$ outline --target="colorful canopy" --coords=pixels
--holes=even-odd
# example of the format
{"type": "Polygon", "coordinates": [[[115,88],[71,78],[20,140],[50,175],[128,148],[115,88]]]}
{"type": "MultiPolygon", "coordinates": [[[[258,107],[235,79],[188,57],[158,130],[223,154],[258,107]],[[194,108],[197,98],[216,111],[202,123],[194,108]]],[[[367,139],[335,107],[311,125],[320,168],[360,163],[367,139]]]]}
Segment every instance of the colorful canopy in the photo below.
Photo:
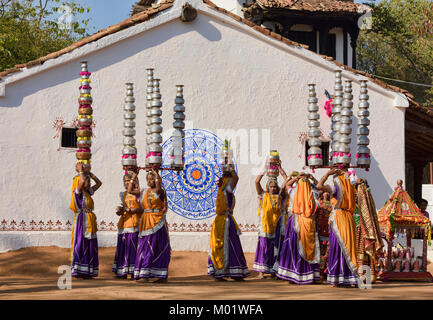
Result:
{"type": "Polygon", "coordinates": [[[428,218],[424,216],[408,194],[401,186],[398,186],[387,202],[385,204],[378,212],[378,219],[381,231],[389,236],[394,232],[395,228],[409,229],[410,228],[428,227],[430,223],[428,218]]]}

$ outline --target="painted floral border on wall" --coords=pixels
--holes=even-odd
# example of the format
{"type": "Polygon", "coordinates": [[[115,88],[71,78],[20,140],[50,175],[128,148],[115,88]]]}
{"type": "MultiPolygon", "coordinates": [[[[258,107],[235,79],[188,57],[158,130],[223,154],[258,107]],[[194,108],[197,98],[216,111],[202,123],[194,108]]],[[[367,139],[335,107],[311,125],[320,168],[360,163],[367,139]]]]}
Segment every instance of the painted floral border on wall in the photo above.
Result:
{"type": "MultiPolygon", "coordinates": [[[[4,219],[0,222],[0,231],[72,231],[72,222],[68,220],[65,224],[58,220],[55,222],[48,220],[47,222],[41,221],[38,222],[33,220],[29,222],[25,222],[24,220],[18,221],[12,220],[8,221],[4,219]]],[[[210,232],[211,225],[198,223],[193,224],[191,223],[179,223],[181,224],[173,223],[168,225],[170,232],[210,232]]],[[[117,231],[117,223],[102,221],[98,225],[98,231],[117,231]]],[[[255,232],[258,230],[256,224],[244,224],[246,225],[238,224],[242,232],[255,232]]]]}

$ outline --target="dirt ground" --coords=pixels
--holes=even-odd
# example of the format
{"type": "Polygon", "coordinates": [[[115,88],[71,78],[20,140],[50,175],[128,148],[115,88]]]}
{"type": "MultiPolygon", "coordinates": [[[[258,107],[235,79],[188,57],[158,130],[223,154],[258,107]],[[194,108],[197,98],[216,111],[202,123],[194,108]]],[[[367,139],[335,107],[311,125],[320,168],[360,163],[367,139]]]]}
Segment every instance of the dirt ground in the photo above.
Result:
{"type": "MultiPolygon", "coordinates": [[[[282,299],[286,300],[305,299],[433,299],[433,283],[417,282],[379,282],[373,285],[372,290],[361,290],[357,288],[335,288],[326,284],[305,285],[301,286],[292,284],[285,281],[277,281],[269,279],[258,279],[257,272],[252,272],[251,276],[241,283],[230,280],[225,282],[217,282],[207,275],[207,252],[173,252],[169,269],[169,282],[164,284],[150,283],[138,283],[132,280],[124,280],[114,279],[111,269],[115,248],[99,248],[100,268],[99,275],[96,279],[88,280],[73,280],[71,290],[58,290],[57,281],[60,276],[57,272],[59,266],[68,264],[69,249],[54,247],[32,247],[0,254],[0,299],[6,300],[13,299],[53,299],[164,299],[183,300],[220,299],[224,300],[237,299],[282,299]]],[[[249,268],[253,267],[254,253],[247,253],[246,257],[249,268]]],[[[432,272],[433,266],[429,263],[429,271],[432,272]]]]}

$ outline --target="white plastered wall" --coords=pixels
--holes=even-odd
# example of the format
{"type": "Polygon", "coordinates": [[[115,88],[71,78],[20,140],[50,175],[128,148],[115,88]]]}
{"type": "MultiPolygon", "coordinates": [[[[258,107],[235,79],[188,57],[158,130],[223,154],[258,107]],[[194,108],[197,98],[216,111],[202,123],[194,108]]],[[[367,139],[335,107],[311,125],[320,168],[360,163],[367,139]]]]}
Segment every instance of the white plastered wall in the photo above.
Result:
{"type": "MultiPolygon", "coordinates": [[[[211,130],[215,133],[220,129],[242,130],[247,133],[249,143],[241,145],[241,151],[237,158],[240,179],[236,192],[237,203],[234,215],[240,224],[257,225],[257,203],[254,184],[256,169],[261,166],[251,161],[269,151],[269,147],[280,152],[283,166],[286,171],[301,170],[305,163],[303,148],[299,141],[300,133],[306,131],[308,83],[316,83],[323,131],[329,133],[329,121],[322,108],[325,101],[324,89],[333,92],[335,65],[307,50],[288,46],[281,42],[270,38],[198,2],[192,3],[202,7],[196,20],[187,24],[169,18],[179,14],[180,3],[147,22],[104,38],[59,58],[62,63],[51,61],[17,75],[9,77],[0,86],[6,90],[0,100],[0,166],[1,220],[65,222],[73,218],[69,205],[72,179],[74,175],[75,155],[73,151],[58,150],[59,140],[52,125],[57,116],[71,122],[77,113],[79,61],[87,59],[91,73],[95,125],[92,152],[93,171],[103,182],[103,186],[94,196],[97,221],[118,222],[113,208],[119,204],[118,195],[122,188],[122,173],[120,162],[122,143],[122,109],[126,82],[135,82],[137,144],[140,162],[144,162],[146,68],[155,67],[155,76],[161,79],[161,90],[164,107],[163,128],[171,128],[176,84],[184,84],[185,103],[187,120],[196,128],[211,130]],[[249,147],[255,142],[254,129],[259,133],[259,154],[255,156],[249,147]],[[261,146],[262,129],[270,133],[270,145],[261,146]]],[[[383,205],[398,178],[404,178],[404,109],[394,107],[404,100],[376,85],[369,83],[370,88],[372,169],[368,172],[359,171],[358,175],[369,180],[378,209],[383,205]]],[[[70,246],[69,232],[41,232],[42,236],[33,231],[0,232],[0,251],[35,245],[49,245],[70,246]]],[[[172,233],[172,245],[175,250],[208,250],[208,233],[204,232],[172,233]]],[[[170,211],[168,215],[169,223],[211,224],[213,218],[192,222],[170,211]]],[[[245,251],[254,252],[257,233],[246,232],[241,236],[245,251]]],[[[344,71],[343,78],[353,79],[354,100],[356,116],[360,78],[344,71]]],[[[108,246],[116,243],[116,232],[100,232],[102,245],[108,246]]],[[[352,154],[356,154],[356,127],[354,124],[352,138],[352,154]]],[[[325,170],[316,170],[316,177],[320,178],[325,170]]]]}

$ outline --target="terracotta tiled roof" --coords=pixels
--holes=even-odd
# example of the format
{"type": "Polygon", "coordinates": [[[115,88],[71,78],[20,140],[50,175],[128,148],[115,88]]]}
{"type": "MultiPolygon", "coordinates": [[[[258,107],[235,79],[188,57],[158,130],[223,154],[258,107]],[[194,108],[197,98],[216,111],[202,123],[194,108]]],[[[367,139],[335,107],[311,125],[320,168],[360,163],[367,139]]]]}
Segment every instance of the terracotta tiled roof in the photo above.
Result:
{"type": "Polygon", "coordinates": [[[297,11],[320,12],[343,12],[348,13],[361,14],[365,12],[366,6],[350,1],[328,0],[256,0],[262,7],[269,8],[276,8],[287,9],[297,11]]]}
{"type": "MultiPolygon", "coordinates": [[[[0,79],[10,74],[18,72],[23,68],[30,68],[34,66],[43,64],[46,61],[50,59],[54,59],[62,55],[70,52],[80,47],[104,37],[137,24],[148,20],[156,14],[172,6],[175,0],[164,0],[158,4],[154,4],[149,8],[117,24],[104,29],[65,48],[24,64],[17,65],[0,73],[0,79]]],[[[213,8],[230,16],[236,20],[244,23],[260,32],[283,42],[288,45],[303,47],[308,49],[308,46],[284,38],[280,35],[263,28],[224,9],[218,7],[209,0],[203,0],[203,2],[213,8]]]]}
{"type": "MultiPolygon", "coordinates": [[[[47,60],[56,58],[75,49],[113,33],[150,19],[154,15],[172,6],[175,0],[166,0],[162,2],[119,23],[102,30],[91,36],[77,42],[64,49],[51,53],[48,55],[24,64],[17,65],[13,68],[4,71],[0,73],[0,78],[19,71],[23,68],[30,68],[34,66],[42,64],[47,60]]],[[[386,89],[405,94],[412,106],[428,115],[433,117],[433,110],[429,110],[421,106],[414,100],[414,96],[406,90],[390,85],[378,80],[368,73],[354,69],[335,60],[331,57],[324,55],[320,55],[322,58],[332,62],[339,67],[355,74],[363,75],[376,84],[386,89]]],[[[308,46],[292,41],[255,24],[250,21],[217,6],[209,0],[203,0],[208,6],[231,17],[235,20],[243,23],[254,29],[287,45],[301,47],[308,49],[308,46]]]]}
{"type": "Polygon", "coordinates": [[[114,33],[150,19],[156,14],[172,6],[175,0],[163,0],[162,2],[149,8],[148,9],[128,18],[117,24],[99,31],[92,35],[72,44],[65,48],[24,64],[17,65],[0,73],[0,79],[10,74],[18,72],[23,68],[30,68],[34,66],[43,64],[46,60],[54,59],[62,55],[70,52],[80,47],[114,33]]]}

